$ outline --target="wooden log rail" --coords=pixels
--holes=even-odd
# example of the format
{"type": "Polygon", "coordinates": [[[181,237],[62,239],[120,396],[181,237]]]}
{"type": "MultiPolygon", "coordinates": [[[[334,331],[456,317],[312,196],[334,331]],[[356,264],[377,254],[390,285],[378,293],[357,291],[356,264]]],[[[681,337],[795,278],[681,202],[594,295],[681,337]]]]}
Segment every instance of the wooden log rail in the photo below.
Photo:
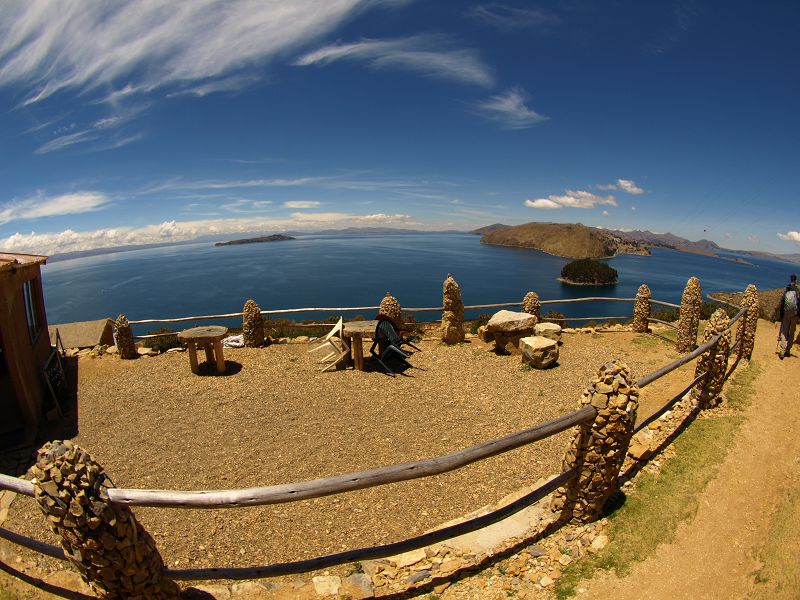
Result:
{"type": "Polygon", "coordinates": [[[4,528],[0,527],[0,538],[4,539],[18,545],[59,560],[68,560],[63,550],[56,546],[45,543],[11,531],[4,528]]]}

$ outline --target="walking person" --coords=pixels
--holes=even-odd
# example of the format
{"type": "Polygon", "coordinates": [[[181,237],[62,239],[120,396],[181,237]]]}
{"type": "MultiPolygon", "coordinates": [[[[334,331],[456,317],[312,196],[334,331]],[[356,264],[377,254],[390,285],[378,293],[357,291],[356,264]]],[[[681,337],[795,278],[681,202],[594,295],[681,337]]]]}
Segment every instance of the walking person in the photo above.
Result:
{"type": "Polygon", "coordinates": [[[798,308],[800,304],[798,297],[797,277],[793,274],[790,278],[790,283],[787,285],[780,303],[780,322],[778,338],[778,353],[780,360],[791,355],[790,351],[794,340],[796,327],[798,318],[798,308]]]}

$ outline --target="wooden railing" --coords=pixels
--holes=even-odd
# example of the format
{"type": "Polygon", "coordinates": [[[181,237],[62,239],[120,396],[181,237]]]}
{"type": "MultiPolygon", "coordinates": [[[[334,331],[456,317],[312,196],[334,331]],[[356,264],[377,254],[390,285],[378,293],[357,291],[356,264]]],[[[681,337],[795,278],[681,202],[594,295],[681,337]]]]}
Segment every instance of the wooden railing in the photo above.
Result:
{"type": "MultiPolygon", "coordinates": [[[[185,508],[228,508],[291,502],[442,474],[549,437],[595,418],[598,410],[590,405],[551,421],[442,456],[307,481],[246,489],[185,491],[109,488],[107,492],[108,502],[119,505],[185,508]]],[[[572,469],[565,471],[538,488],[515,501],[488,514],[402,541],[366,548],[360,548],[299,561],[261,566],[237,568],[165,569],[164,574],[171,579],[191,580],[224,578],[229,579],[247,579],[305,572],[361,560],[380,558],[419,548],[488,526],[522,510],[573,479],[577,473],[572,469]]],[[[693,351],[638,379],[638,387],[642,388],[707,352],[714,352],[722,333],[719,333],[693,351]]],[[[0,537],[19,545],[58,559],[66,559],[63,550],[0,527],[0,537]]],[[[696,375],[692,381],[669,401],[638,424],[635,431],[639,431],[668,410],[708,376],[707,372],[696,375]]],[[[34,497],[34,484],[23,479],[0,474],[0,489],[34,497]]],[[[586,298],[541,302],[547,304],[606,300],[630,302],[635,299],[607,298],[586,298]]],[[[283,312],[364,310],[370,306],[354,309],[288,309],[284,311],[264,311],[267,315],[283,312]]],[[[131,323],[166,322],[201,319],[201,317],[188,317],[183,319],[130,321],[131,323]]],[[[729,322],[726,331],[747,314],[743,307],[729,322]]],[[[494,308],[519,305],[517,303],[473,306],[468,308],[494,308]]],[[[203,318],[229,318],[237,314],[202,317],[203,318]]],[[[410,312],[442,310],[435,309],[405,309],[410,312]]],[[[741,339],[728,352],[729,356],[738,349],[741,339]]],[[[676,307],[672,304],[651,300],[655,304],[676,307]]]]}

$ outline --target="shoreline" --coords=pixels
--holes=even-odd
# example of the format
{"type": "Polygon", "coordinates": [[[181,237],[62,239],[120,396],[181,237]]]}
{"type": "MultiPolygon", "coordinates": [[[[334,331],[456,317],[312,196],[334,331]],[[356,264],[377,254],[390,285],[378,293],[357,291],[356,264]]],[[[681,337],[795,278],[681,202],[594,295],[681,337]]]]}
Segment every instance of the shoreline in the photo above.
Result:
{"type": "Polygon", "coordinates": [[[618,282],[606,283],[589,283],[579,282],[571,280],[561,277],[557,277],[556,280],[569,285],[582,286],[603,287],[607,287],[616,286],[618,282]]]}

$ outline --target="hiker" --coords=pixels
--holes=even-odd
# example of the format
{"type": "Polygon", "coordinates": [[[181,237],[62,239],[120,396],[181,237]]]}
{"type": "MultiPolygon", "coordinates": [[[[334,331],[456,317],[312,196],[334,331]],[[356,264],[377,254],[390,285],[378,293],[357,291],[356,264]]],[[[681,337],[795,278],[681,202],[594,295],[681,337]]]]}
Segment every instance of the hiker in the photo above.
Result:
{"type": "Polygon", "coordinates": [[[791,347],[795,336],[795,332],[798,316],[798,296],[797,277],[793,274],[790,278],[790,282],[786,287],[780,305],[780,325],[778,337],[778,354],[780,359],[790,356],[791,347]]]}

